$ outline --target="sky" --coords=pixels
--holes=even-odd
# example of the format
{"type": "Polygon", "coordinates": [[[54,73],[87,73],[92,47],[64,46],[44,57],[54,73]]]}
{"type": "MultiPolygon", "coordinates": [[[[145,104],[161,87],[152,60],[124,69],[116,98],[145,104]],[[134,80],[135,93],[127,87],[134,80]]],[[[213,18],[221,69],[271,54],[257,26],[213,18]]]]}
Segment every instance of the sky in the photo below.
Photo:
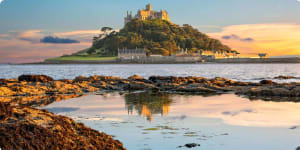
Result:
{"type": "Polygon", "coordinates": [[[146,4],[151,3],[154,10],[167,10],[171,21],[176,24],[190,24],[196,28],[212,37],[220,40],[225,44],[240,52],[242,56],[255,56],[256,54],[266,52],[271,56],[288,55],[300,55],[300,4],[299,0],[125,0],[32,0],[0,0],[0,63],[12,63],[35,62],[42,61],[47,58],[55,57],[65,54],[71,54],[75,52],[89,47],[93,36],[100,34],[100,28],[104,26],[109,26],[115,29],[121,29],[124,25],[124,18],[127,10],[132,11],[134,15],[138,9],[144,8],[146,4]]]}

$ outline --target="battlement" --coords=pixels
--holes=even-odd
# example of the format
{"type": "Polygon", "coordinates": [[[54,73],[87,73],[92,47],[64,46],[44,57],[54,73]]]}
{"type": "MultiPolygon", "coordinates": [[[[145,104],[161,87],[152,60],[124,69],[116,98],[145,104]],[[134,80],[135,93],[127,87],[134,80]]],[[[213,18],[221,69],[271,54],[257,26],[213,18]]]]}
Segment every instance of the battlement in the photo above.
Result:
{"type": "Polygon", "coordinates": [[[123,19],[125,19],[125,25],[129,22],[134,19],[146,20],[155,19],[165,20],[169,21],[169,16],[167,11],[163,10],[159,11],[160,12],[156,11],[154,11],[152,10],[152,6],[153,5],[150,4],[146,5],[146,8],[142,10],[138,10],[137,14],[134,16],[133,17],[131,11],[129,14],[127,11],[127,16],[123,19]]]}

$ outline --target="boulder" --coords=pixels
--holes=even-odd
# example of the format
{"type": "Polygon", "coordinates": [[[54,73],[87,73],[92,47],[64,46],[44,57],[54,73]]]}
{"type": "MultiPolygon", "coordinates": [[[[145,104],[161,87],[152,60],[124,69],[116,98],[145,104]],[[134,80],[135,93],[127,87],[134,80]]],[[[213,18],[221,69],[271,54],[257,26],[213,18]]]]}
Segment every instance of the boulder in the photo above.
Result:
{"type": "Polygon", "coordinates": [[[300,95],[300,87],[296,86],[298,87],[295,87],[295,88],[291,90],[291,96],[295,97],[299,97],[300,95]]]}
{"type": "Polygon", "coordinates": [[[132,76],[131,76],[127,79],[132,80],[142,80],[146,79],[138,75],[134,75],[132,76]]]}
{"type": "Polygon", "coordinates": [[[50,82],[55,80],[52,78],[52,77],[44,75],[22,75],[18,77],[19,82],[20,81],[35,82],[50,82]]]}
{"type": "Polygon", "coordinates": [[[274,84],[274,82],[270,80],[261,80],[260,83],[264,85],[270,85],[274,84]]]}
{"type": "MultiPolygon", "coordinates": [[[[128,80],[138,81],[150,84],[154,83],[153,82],[144,78],[139,76],[140,75],[134,75],[130,77],[129,76],[128,80]]],[[[121,82],[125,81],[123,80],[121,81],[119,82],[121,82]]]]}

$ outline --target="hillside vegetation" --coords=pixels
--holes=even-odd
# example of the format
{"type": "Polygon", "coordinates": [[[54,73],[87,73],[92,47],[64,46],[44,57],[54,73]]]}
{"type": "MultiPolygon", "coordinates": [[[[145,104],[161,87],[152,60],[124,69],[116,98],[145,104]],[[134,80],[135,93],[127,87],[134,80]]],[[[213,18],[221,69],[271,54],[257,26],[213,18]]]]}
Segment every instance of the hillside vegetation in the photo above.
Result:
{"type": "MultiPolygon", "coordinates": [[[[232,50],[227,46],[222,44],[219,40],[213,39],[189,25],[185,24],[181,26],[162,20],[133,20],[125,25],[125,27],[118,32],[113,31],[103,37],[103,34],[98,37],[94,37],[92,47],[83,52],[87,55],[110,56],[116,56],[118,48],[122,49],[123,48],[135,49],[136,48],[146,48],[148,54],[161,54],[166,56],[169,55],[174,54],[181,48],[188,49],[188,52],[191,52],[199,50],[204,50],[218,52],[231,52],[232,50]]],[[[112,30],[106,28],[103,30],[112,30]]]]}

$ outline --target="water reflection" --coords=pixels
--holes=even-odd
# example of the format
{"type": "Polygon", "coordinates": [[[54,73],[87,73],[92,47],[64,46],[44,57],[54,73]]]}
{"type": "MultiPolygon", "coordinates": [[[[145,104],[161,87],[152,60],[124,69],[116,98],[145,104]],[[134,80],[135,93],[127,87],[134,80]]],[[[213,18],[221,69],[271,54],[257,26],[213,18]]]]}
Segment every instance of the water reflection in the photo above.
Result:
{"type": "Polygon", "coordinates": [[[288,127],[298,125],[300,125],[300,103],[288,102],[280,102],[264,101],[260,100],[252,101],[247,98],[243,98],[232,94],[227,94],[215,96],[208,96],[208,97],[193,95],[192,96],[161,93],[132,93],[124,96],[125,98],[125,104],[129,114],[133,114],[134,110],[138,113],[138,115],[146,117],[151,122],[153,119],[153,115],[158,114],[162,116],[169,116],[165,119],[188,117],[213,118],[222,119],[224,123],[233,125],[244,126],[259,126],[263,127],[267,126],[272,127],[288,127]]]}
{"type": "Polygon", "coordinates": [[[163,116],[168,114],[170,110],[170,105],[172,102],[171,96],[169,94],[165,93],[131,93],[125,95],[125,100],[126,108],[128,109],[128,113],[131,114],[132,114],[134,109],[138,112],[138,114],[143,116],[147,118],[147,120],[152,121],[152,115],[155,114],[160,114],[163,116]]]}
{"type": "Polygon", "coordinates": [[[180,120],[184,121],[193,118],[208,118],[221,120],[225,124],[230,125],[241,126],[264,127],[279,127],[290,128],[294,126],[300,126],[300,103],[290,102],[277,102],[257,100],[253,101],[233,94],[226,94],[206,97],[199,95],[183,95],[163,93],[130,93],[125,95],[113,94],[107,94],[106,96],[96,95],[91,95],[66,101],[62,101],[48,105],[47,108],[60,107],[65,107],[78,108],[78,110],[71,111],[73,115],[78,114],[82,115],[85,114],[92,117],[96,114],[103,116],[117,117],[120,116],[134,117],[138,115],[144,117],[151,122],[156,122],[162,119],[167,120],[180,120]]]}
{"type": "Polygon", "coordinates": [[[32,107],[45,106],[51,104],[51,103],[60,101],[70,99],[80,97],[84,95],[53,95],[51,96],[27,96],[9,97],[0,97],[0,101],[3,102],[7,102],[12,104],[13,105],[34,106],[32,107]]]}
{"type": "Polygon", "coordinates": [[[71,117],[77,121],[82,122],[88,126],[97,130],[116,136],[117,139],[123,142],[128,149],[135,150],[145,149],[149,148],[154,149],[175,149],[180,145],[193,142],[201,144],[201,149],[222,150],[242,149],[245,150],[263,150],[270,149],[274,150],[293,149],[299,145],[300,133],[300,103],[288,102],[272,102],[259,100],[254,101],[231,94],[226,94],[206,97],[199,95],[184,95],[160,93],[131,93],[123,95],[109,93],[104,96],[100,95],[90,95],[65,101],[56,102],[49,105],[44,108],[59,114],[71,117]]]}

